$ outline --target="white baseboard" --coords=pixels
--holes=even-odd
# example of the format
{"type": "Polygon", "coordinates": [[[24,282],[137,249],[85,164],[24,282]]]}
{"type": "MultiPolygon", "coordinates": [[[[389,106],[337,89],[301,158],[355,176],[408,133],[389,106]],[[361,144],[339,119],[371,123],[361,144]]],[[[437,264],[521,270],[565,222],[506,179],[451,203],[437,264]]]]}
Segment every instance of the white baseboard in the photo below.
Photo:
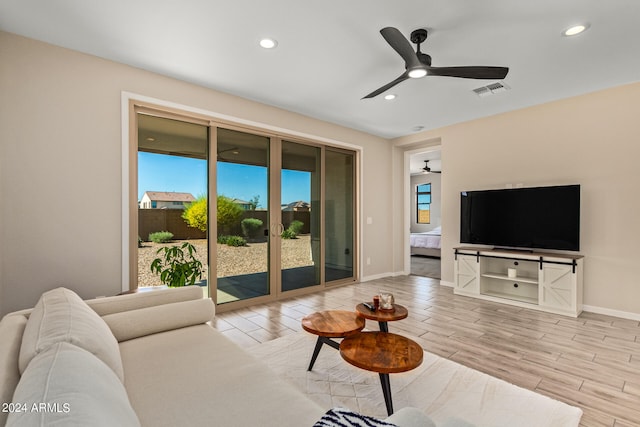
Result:
{"type": "Polygon", "coordinates": [[[389,272],[384,272],[386,273],[374,274],[376,275],[365,276],[361,277],[360,282],[367,282],[373,280],[389,277],[393,277],[394,275],[393,273],[389,272]]]}
{"type": "Polygon", "coordinates": [[[599,314],[607,315],[631,320],[640,321],[640,313],[636,313],[628,312],[617,310],[594,306],[583,305],[583,311],[599,314]]]}
{"type": "Polygon", "coordinates": [[[452,282],[441,280],[440,279],[440,284],[441,286],[452,287],[452,288],[454,287],[454,283],[452,282]]]}

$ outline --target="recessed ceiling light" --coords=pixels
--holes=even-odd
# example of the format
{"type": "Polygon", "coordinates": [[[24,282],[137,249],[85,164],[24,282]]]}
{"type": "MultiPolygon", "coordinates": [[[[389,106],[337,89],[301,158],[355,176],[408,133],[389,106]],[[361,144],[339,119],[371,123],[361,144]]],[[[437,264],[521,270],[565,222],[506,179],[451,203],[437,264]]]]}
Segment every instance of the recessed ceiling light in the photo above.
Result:
{"type": "Polygon", "coordinates": [[[392,100],[396,98],[398,96],[394,94],[388,94],[384,96],[384,99],[387,100],[392,100]]]}
{"type": "Polygon", "coordinates": [[[146,141],[153,142],[155,141],[155,138],[151,137],[148,137],[147,136],[146,141]]]}
{"type": "Polygon", "coordinates": [[[266,49],[272,49],[276,47],[277,45],[277,41],[274,39],[268,38],[264,38],[259,41],[260,46],[266,49]]]}
{"type": "Polygon", "coordinates": [[[562,32],[562,35],[567,37],[574,36],[580,34],[589,28],[591,26],[587,23],[576,25],[570,27],[566,29],[562,32]]]}

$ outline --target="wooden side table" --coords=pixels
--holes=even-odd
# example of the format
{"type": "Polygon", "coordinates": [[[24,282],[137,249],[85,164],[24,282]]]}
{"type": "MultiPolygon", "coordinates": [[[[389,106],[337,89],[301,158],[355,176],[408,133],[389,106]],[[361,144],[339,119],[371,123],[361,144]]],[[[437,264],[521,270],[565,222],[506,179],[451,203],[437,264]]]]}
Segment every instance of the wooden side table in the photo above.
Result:
{"type": "Polygon", "coordinates": [[[393,410],[389,374],[409,371],[416,368],[422,363],[424,353],[420,345],[410,339],[393,333],[383,332],[361,332],[344,338],[340,345],[340,354],[345,361],[359,368],[379,373],[384,398],[388,415],[393,414],[393,410]]]}
{"type": "Polygon", "coordinates": [[[313,313],[303,318],[301,323],[304,330],[318,336],[314,351],[307,371],[311,371],[323,344],[326,344],[338,350],[340,344],[330,338],[343,338],[359,332],[365,327],[365,320],[354,312],[338,310],[330,310],[313,313]]]}
{"type": "Polygon", "coordinates": [[[356,311],[358,315],[366,319],[378,321],[380,330],[384,332],[388,332],[388,326],[387,322],[399,320],[406,318],[408,316],[408,312],[407,308],[399,304],[393,304],[394,311],[381,311],[383,310],[370,311],[362,302],[356,306],[356,311]]]}

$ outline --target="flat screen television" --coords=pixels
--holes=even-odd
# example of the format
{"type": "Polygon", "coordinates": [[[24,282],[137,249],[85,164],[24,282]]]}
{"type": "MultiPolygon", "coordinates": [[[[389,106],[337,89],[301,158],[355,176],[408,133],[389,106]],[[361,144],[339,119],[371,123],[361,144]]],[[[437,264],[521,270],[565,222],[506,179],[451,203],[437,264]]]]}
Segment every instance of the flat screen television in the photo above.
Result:
{"type": "Polygon", "coordinates": [[[579,251],[580,235],[580,185],[565,185],[555,186],[475,191],[466,191],[461,193],[460,242],[473,244],[490,245],[498,247],[528,249],[545,249],[579,251]]]}

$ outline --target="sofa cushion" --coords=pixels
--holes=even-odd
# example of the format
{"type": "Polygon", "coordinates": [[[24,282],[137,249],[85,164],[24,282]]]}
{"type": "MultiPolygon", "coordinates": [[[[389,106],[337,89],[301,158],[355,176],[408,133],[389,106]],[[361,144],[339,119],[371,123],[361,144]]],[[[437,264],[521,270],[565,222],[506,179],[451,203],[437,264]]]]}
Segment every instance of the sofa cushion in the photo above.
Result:
{"type": "Polygon", "coordinates": [[[63,288],[57,288],[43,294],[33,310],[26,325],[22,340],[19,359],[19,367],[21,374],[25,371],[31,360],[38,354],[54,344],[63,341],[71,343],[86,350],[95,355],[110,367],[124,383],[124,374],[117,341],[104,321],[76,294],[70,290],[63,288]]]}
{"type": "MultiPolygon", "coordinates": [[[[18,366],[18,361],[21,342],[27,320],[27,316],[20,314],[9,314],[0,321],[0,370],[1,374],[0,387],[0,403],[11,402],[14,391],[20,379],[20,372],[18,366]]],[[[7,412],[0,410],[0,426],[5,425],[7,412]]]]}
{"type": "Polygon", "coordinates": [[[203,288],[197,285],[174,288],[167,288],[155,287],[150,290],[140,291],[136,293],[85,300],[89,306],[101,316],[154,306],[158,306],[176,302],[194,300],[203,298],[203,288]]]}
{"type": "Polygon", "coordinates": [[[119,344],[126,373],[125,384],[131,404],[143,425],[158,427],[193,426],[266,426],[289,427],[312,426],[326,410],[279,377],[266,365],[239,347],[209,325],[203,324],[146,336],[119,344]]]}
{"type": "Polygon", "coordinates": [[[123,426],[140,426],[139,421],[129,402],[125,388],[113,371],[99,359],[87,351],[66,342],[60,342],[35,356],[23,374],[14,394],[13,402],[20,405],[23,411],[10,413],[7,422],[7,427],[56,425],[63,426],[123,426]]]}
{"type": "Polygon", "coordinates": [[[119,343],[128,340],[152,334],[204,323],[211,321],[214,316],[214,305],[211,299],[202,299],[178,302],[106,315],[102,317],[119,343]]]}

